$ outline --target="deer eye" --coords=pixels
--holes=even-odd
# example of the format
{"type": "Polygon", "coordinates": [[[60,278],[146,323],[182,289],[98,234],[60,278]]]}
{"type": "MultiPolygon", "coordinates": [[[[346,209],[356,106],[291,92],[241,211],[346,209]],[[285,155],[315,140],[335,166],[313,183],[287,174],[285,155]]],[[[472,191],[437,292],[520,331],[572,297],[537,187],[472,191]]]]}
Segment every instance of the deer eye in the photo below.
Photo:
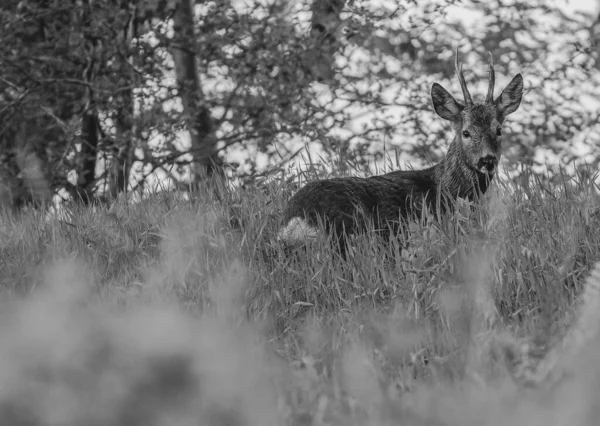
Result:
{"type": "Polygon", "coordinates": [[[462,134],[464,138],[470,138],[470,134],[469,132],[465,130],[462,134]]]}
{"type": "Polygon", "coordinates": [[[502,135],[502,131],[500,127],[498,127],[496,132],[497,136],[501,136],[502,135]]]}

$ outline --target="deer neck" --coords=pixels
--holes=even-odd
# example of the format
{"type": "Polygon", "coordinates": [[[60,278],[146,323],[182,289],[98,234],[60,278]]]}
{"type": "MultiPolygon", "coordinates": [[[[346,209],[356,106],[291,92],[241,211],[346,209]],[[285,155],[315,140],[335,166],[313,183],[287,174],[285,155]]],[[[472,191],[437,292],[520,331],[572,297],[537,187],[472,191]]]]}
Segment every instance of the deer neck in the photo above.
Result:
{"type": "Polygon", "coordinates": [[[439,192],[454,199],[458,197],[472,200],[480,193],[485,193],[489,185],[490,179],[485,175],[477,171],[468,165],[467,157],[459,141],[455,138],[449,148],[446,156],[436,167],[436,181],[439,192]]]}

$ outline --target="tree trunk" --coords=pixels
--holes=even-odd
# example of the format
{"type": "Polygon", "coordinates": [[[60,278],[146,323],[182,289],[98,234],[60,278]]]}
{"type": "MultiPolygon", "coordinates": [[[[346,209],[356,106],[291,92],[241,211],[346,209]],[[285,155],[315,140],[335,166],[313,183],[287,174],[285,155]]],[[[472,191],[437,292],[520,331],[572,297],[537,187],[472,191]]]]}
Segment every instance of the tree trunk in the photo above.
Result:
{"type": "Polygon", "coordinates": [[[131,91],[130,90],[122,94],[125,102],[130,101],[118,109],[115,122],[116,132],[115,144],[112,150],[113,152],[108,179],[109,179],[109,193],[111,198],[116,198],[120,192],[127,192],[131,167],[133,159],[133,141],[135,134],[133,123],[133,103],[131,91]]]}
{"type": "MultiPolygon", "coordinates": [[[[133,90],[135,77],[133,73],[134,65],[130,54],[120,60],[129,62],[122,65],[122,70],[127,70],[125,76],[127,89],[122,91],[116,109],[115,124],[116,136],[112,147],[112,157],[108,177],[108,190],[110,197],[114,199],[122,192],[127,192],[131,168],[133,161],[133,150],[136,134],[134,120],[134,113],[133,90]]],[[[120,52],[129,52],[132,39],[137,36],[136,9],[131,7],[129,2],[122,2],[121,7],[128,16],[127,24],[118,34],[117,42],[120,46],[120,52]]]]}
{"type": "Polygon", "coordinates": [[[334,55],[339,46],[338,33],[341,23],[340,14],[345,4],[345,0],[314,0],[312,6],[311,33],[313,47],[307,59],[306,64],[311,73],[313,78],[318,81],[325,81],[329,80],[333,77],[334,55]]]}
{"type": "Polygon", "coordinates": [[[76,194],[74,194],[78,201],[82,201],[85,205],[91,201],[93,190],[93,186],[95,182],[95,173],[97,158],[99,136],[98,119],[94,110],[89,110],[84,115],[82,122],[82,141],[77,170],[77,177],[76,194]]]}
{"type": "Polygon", "coordinates": [[[191,141],[191,152],[193,159],[192,172],[195,182],[220,171],[216,149],[216,140],[213,130],[213,125],[210,112],[204,101],[196,65],[194,22],[194,12],[192,0],[180,0],[177,9],[174,14],[174,37],[171,51],[174,61],[179,93],[182,101],[185,120],[191,141]]]}
{"type": "MultiPolygon", "coordinates": [[[[82,122],[82,129],[81,148],[76,165],[77,179],[74,196],[75,200],[87,204],[92,200],[95,181],[96,177],[95,175],[99,145],[100,125],[95,105],[96,101],[94,92],[90,85],[86,90],[85,108],[83,113],[82,122]]],[[[85,35],[85,42],[89,55],[86,59],[87,61],[83,70],[83,77],[84,81],[90,84],[94,83],[97,68],[102,59],[100,50],[97,45],[92,32],[85,35]]],[[[84,28],[91,27],[93,20],[93,4],[91,0],[87,0],[83,5],[81,14],[82,24],[84,28]]]]}

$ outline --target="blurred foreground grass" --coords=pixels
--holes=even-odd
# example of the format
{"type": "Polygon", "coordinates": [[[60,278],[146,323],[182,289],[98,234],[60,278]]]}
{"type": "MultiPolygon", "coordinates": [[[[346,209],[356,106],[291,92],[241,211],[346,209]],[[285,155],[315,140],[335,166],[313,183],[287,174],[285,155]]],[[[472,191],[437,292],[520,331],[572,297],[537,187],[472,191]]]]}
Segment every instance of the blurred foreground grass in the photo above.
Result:
{"type": "Polygon", "coordinates": [[[507,370],[506,348],[524,339],[544,348],[554,344],[572,321],[572,312],[589,271],[600,258],[600,195],[592,179],[562,177],[556,184],[545,184],[526,174],[517,182],[498,182],[476,210],[466,204],[445,221],[414,224],[409,235],[410,249],[400,253],[398,240],[386,245],[370,234],[355,239],[348,262],[340,261],[325,240],[293,252],[275,242],[279,214],[294,188],[277,179],[256,187],[229,190],[220,184],[193,194],[189,202],[173,194],[157,194],[135,205],[120,201],[110,207],[78,207],[61,219],[37,211],[3,218],[0,224],[0,425],[388,425],[482,425],[543,424],[596,425],[600,420],[598,393],[600,389],[600,340],[593,339],[577,359],[568,381],[551,389],[527,390],[515,384],[507,370]]]}

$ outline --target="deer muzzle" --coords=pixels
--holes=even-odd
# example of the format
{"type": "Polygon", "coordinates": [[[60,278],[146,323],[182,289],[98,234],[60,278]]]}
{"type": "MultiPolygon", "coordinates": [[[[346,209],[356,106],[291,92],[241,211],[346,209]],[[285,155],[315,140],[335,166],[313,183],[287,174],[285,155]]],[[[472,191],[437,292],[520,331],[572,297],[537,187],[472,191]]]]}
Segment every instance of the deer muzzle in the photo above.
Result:
{"type": "Polygon", "coordinates": [[[479,159],[477,166],[478,171],[485,174],[493,175],[495,172],[497,167],[498,161],[497,157],[493,155],[488,155],[479,159]]]}

